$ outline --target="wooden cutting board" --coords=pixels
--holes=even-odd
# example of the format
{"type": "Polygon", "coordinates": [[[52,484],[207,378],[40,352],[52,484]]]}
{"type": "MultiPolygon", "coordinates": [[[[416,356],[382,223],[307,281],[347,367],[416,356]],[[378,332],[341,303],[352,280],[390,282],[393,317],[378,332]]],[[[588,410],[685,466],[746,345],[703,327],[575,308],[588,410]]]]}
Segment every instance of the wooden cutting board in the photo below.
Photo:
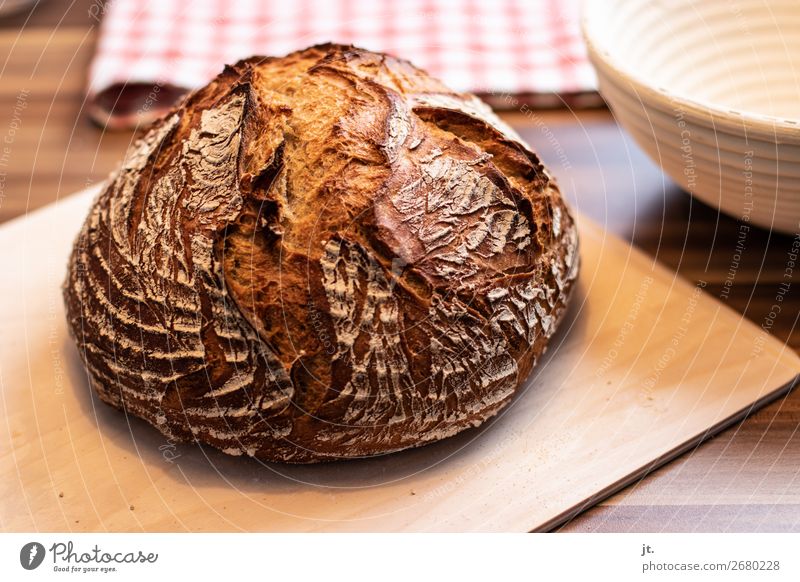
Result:
{"type": "Polygon", "coordinates": [[[487,425],[433,445],[380,458],[312,466],[268,465],[192,445],[171,443],[144,422],[126,416],[94,398],[66,329],[60,291],[67,255],[96,189],[70,198],[0,228],[0,475],[0,527],[6,530],[145,531],[311,530],[518,531],[550,529],[790,389],[800,371],[800,358],[755,325],[584,218],[580,218],[582,266],[580,281],[569,315],[544,359],[511,406],[487,425]]]}

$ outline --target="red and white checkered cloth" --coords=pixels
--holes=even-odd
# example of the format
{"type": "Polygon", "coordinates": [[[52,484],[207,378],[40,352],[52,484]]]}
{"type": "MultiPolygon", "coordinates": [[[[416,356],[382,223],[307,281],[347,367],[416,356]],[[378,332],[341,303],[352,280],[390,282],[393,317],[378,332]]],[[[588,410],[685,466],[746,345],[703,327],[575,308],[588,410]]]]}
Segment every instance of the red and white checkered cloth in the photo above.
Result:
{"type": "Polygon", "coordinates": [[[401,56],[442,79],[452,88],[488,96],[498,108],[510,103],[504,95],[518,95],[518,101],[538,106],[561,106],[566,98],[571,105],[597,104],[596,81],[581,38],[578,24],[579,0],[249,0],[112,0],[105,6],[97,52],[90,72],[89,91],[96,119],[114,126],[131,125],[137,120],[131,108],[152,113],[147,101],[163,110],[165,95],[202,86],[221,71],[223,65],[254,54],[280,55],[324,41],[348,44],[401,56]],[[125,95],[126,88],[136,95],[133,99],[125,95]],[[162,87],[173,89],[158,96],[162,87]],[[156,94],[144,89],[155,86],[156,94]]]}

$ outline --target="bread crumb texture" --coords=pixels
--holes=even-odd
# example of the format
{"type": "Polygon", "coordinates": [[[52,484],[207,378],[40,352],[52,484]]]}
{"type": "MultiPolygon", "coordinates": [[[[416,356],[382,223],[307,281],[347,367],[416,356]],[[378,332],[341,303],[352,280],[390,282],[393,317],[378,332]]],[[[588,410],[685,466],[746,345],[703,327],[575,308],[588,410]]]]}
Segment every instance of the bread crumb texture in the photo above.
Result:
{"type": "Polygon", "coordinates": [[[506,405],[545,348],[562,316],[579,267],[576,227],[557,187],[535,154],[475,96],[455,93],[408,62],[351,47],[323,44],[280,58],[254,57],[230,66],[209,85],[193,93],[135,142],[90,211],[71,256],[64,292],[70,326],[97,393],[105,402],[145,419],[171,439],[203,442],[234,455],[246,454],[265,460],[301,463],[381,454],[435,441],[482,423],[506,405]]]}

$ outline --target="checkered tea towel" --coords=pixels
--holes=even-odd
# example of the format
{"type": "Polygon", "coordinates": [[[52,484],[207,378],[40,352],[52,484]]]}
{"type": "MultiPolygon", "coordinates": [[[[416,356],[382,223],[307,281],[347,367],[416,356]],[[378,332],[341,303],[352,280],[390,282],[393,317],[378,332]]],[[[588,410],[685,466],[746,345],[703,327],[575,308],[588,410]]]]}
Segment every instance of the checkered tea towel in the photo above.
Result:
{"type": "Polygon", "coordinates": [[[498,108],[520,107],[523,103],[534,107],[591,106],[599,104],[594,73],[587,59],[578,24],[579,0],[137,0],[111,0],[103,6],[99,5],[92,15],[102,20],[97,50],[90,72],[88,90],[92,117],[108,127],[128,127],[164,112],[184,91],[202,86],[222,70],[223,65],[253,55],[280,55],[324,41],[350,44],[403,57],[445,81],[453,89],[478,93],[498,108]]]}

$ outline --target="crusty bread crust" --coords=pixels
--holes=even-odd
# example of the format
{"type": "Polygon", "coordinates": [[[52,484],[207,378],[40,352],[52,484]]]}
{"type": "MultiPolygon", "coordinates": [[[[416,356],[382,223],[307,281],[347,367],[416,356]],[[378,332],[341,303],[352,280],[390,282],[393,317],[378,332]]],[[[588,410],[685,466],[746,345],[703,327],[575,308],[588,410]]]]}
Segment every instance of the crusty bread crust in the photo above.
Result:
{"type": "Polygon", "coordinates": [[[134,144],[92,208],[73,251],[64,290],[69,322],[95,389],[103,401],[145,419],[170,438],[203,442],[227,452],[296,463],[374,455],[432,442],[483,422],[507,404],[538,358],[562,317],[578,268],[576,228],[556,186],[535,154],[475,96],[455,93],[405,61],[351,47],[323,44],[280,58],[255,57],[233,65],[152,127],[134,144]]]}

